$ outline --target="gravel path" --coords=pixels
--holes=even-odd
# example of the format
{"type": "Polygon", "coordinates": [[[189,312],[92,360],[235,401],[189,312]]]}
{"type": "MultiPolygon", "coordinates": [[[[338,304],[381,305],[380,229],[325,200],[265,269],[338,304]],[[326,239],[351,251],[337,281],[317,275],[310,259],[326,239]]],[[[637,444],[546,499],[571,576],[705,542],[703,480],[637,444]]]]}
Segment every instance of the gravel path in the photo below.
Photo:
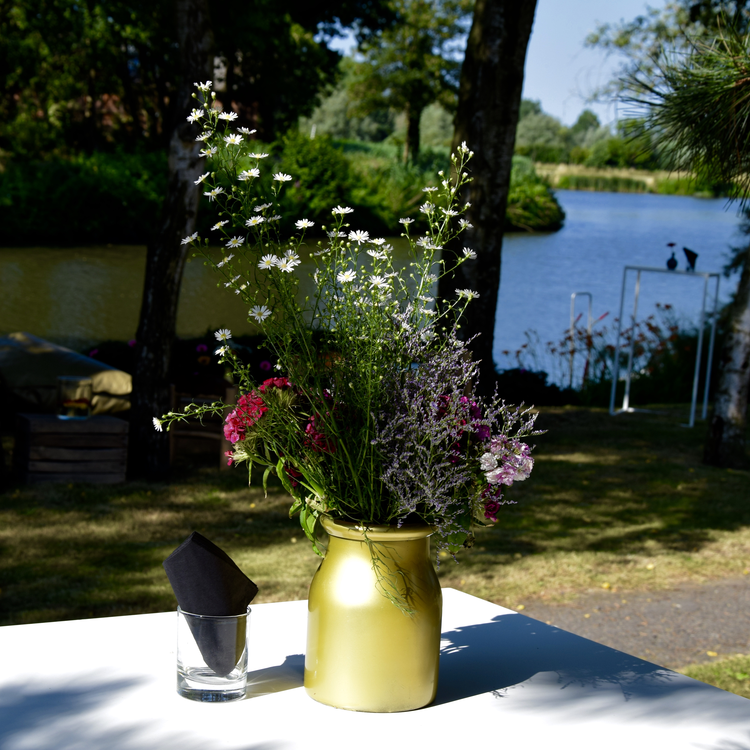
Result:
{"type": "Polygon", "coordinates": [[[692,663],[713,661],[714,657],[706,652],[715,652],[719,658],[741,653],[750,655],[750,576],[723,580],[701,585],[685,585],[668,591],[629,593],[602,591],[584,595],[572,603],[563,605],[529,604],[523,614],[671,669],[678,669],[692,663]]]}

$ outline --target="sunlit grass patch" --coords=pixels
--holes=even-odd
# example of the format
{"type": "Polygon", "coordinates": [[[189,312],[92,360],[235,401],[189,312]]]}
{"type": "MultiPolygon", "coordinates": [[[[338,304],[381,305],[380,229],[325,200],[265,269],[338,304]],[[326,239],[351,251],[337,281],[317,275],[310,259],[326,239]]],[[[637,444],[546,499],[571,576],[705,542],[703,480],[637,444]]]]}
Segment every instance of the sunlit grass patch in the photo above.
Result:
{"type": "Polygon", "coordinates": [[[735,694],[750,698],[750,655],[737,654],[708,663],[691,665],[679,670],[683,674],[735,694]]]}

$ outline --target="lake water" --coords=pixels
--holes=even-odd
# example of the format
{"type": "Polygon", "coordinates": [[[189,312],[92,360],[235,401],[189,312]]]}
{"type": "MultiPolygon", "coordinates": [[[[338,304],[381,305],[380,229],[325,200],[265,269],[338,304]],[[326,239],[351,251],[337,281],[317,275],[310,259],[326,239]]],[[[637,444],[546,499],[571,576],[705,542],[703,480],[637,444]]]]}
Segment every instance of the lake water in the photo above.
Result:
{"type": "MultiPolygon", "coordinates": [[[[526,332],[532,328],[538,335],[539,367],[555,373],[555,366],[541,354],[545,341],[560,341],[569,327],[571,293],[589,292],[593,297],[592,311],[594,319],[606,313],[611,314],[600,324],[609,326],[614,341],[613,319],[619,314],[624,266],[640,266],[664,269],[672,250],[666,243],[674,242],[679,271],[687,269],[683,246],[697,252],[696,272],[721,272],[732,246],[743,244],[737,211],[723,200],[641,194],[560,191],[556,194],[567,215],[564,227],[559,232],[539,235],[513,234],[505,236],[494,344],[495,360],[502,367],[513,367],[516,361],[513,353],[527,340],[526,332]]],[[[703,278],[696,276],[642,273],[638,320],[656,311],[656,303],[671,304],[680,323],[687,326],[698,322],[703,296],[703,278]]],[[[632,312],[636,274],[629,271],[625,295],[624,320],[629,320],[632,312]]],[[[737,286],[738,276],[728,279],[721,276],[719,290],[720,303],[727,301],[737,286]]],[[[588,301],[584,296],[576,299],[576,314],[582,311],[585,325],[588,301]]],[[[707,308],[712,310],[714,282],[710,282],[707,308]]]]}
{"type": "MultiPolygon", "coordinates": [[[[505,237],[494,346],[496,362],[504,367],[513,366],[513,357],[501,354],[505,350],[513,351],[526,341],[525,332],[534,329],[542,342],[561,338],[568,326],[571,292],[591,292],[594,318],[610,311],[612,318],[618,313],[624,265],[664,267],[669,254],[667,242],[675,242],[680,269],[686,267],[681,247],[686,246],[698,253],[697,271],[721,271],[731,244],[741,244],[736,211],[722,200],[636,194],[557,191],[568,218],[560,232],[538,235],[512,234],[505,237]]],[[[22,330],[79,350],[106,339],[131,340],[137,328],[145,265],[145,247],[110,246],[67,249],[33,248],[0,248],[0,334],[22,330]]],[[[253,331],[242,302],[217,285],[217,277],[196,258],[187,264],[179,305],[177,332],[182,337],[199,336],[224,326],[237,334],[253,331]]],[[[672,304],[684,322],[697,320],[703,289],[700,278],[647,273],[642,280],[640,311],[645,315],[653,311],[655,302],[672,304]]],[[[721,298],[726,301],[737,281],[721,278],[721,298]]],[[[626,310],[631,311],[634,276],[629,286],[626,310]]],[[[585,312],[587,302],[581,298],[578,309],[585,312]]]]}

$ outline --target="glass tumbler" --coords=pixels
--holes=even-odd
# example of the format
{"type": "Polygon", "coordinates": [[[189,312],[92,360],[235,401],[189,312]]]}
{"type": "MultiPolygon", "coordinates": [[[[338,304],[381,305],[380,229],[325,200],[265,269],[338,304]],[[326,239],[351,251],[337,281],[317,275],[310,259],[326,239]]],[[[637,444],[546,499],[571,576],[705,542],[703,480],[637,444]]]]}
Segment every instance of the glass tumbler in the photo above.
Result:
{"type": "Polygon", "coordinates": [[[177,692],[185,698],[203,702],[227,702],[242,699],[246,696],[247,673],[247,637],[250,607],[243,614],[228,616],[211,616],[188,613],[178,607],[177,658],[177,692]]]}
{"type": "Polygon", "coordinates": [[[79,376],[57,376],[57,415],[59,419],[70,420],[87,419],[91,414],[92,390],[92,379],[79,376]]]}

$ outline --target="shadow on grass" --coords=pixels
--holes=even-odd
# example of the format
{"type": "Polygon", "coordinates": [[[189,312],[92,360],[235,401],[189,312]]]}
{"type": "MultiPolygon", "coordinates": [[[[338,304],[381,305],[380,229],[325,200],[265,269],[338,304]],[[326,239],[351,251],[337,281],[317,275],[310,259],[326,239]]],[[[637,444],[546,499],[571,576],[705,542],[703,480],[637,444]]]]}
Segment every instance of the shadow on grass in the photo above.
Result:
{"type": "Polygon", "coordinates": [[[497,527],[478,532],[476,545],[470,552],[470,566],[484,564],[512,565],[518,558],[533,554],[567,552],[605,552],[621,556],[657,552],[692,553],[700,551],[718,531],[731,532],[750,526],[750,473],[710,467],[701,463],[705,428],[702,422],[690,430],[681,426],[686,408],[669,407],[652,414],[627,414],[611,417],[605,410],[565,407],[542,409],[537,425],[548,432],[537,438],[536,464],[530,480],[507,489],[506,498],[517,503],[502,508],[497,527]]]}
{"type": "MultiPolygon", "coordinates": [[[[212,464],[203,466],[193,460],[177,468],[172,484],[129,483],[118,486],[70,485],[11,486],[0,498],[0,624],[171,610],[174,600],[160,563],[192,530],[199,530],[237,559],[252,551],[254,569],[261,565],[267,579],[266,594],[282,599],[303,596],[316,560],[301,556],[307,550],[296,520],[288,517],[289,500],[279,486],[270,486],[267,499],[257,485],[248,488],[246,470],[217,471],[212,464]]],[[[522,557],[573,552],[603,553],[623,559],[635,554],[696,553],[718,532],[731,532],[750,526],[750,505],[747,501],[750,473],[718,469],[701,464],[704,426],[683,429],[684,414],[671,407],[662,414],[629,414],[611,418],[604,410],[562,407],[542,410],[538,425],[549,432],[537,438],[536,466],[531,478],[508,489],[506,496],[518,504],[503,507],[497,527],[479,531],[475,547],[460,556],[464,567],[441,566],[441,578],[509,569],[522,557]]]]}
{"type": "Polygon", "coordinates": [[[17,486],[0,496],[0,605],[0,625],[8,624],[162,611],[173,608],[174,599],[161,563],[193,530],[198,530],[236,558],[248,549],[261,551],[287,541],[299,528],[298,522],[288,517],[289,500],[279,487],[270,486],[267,499],[257,487],[248,488],[245,469],[229,472],[185,467],[179,481],[167,486],[133,482],[114,487],[79,484],[17,486]]]}

